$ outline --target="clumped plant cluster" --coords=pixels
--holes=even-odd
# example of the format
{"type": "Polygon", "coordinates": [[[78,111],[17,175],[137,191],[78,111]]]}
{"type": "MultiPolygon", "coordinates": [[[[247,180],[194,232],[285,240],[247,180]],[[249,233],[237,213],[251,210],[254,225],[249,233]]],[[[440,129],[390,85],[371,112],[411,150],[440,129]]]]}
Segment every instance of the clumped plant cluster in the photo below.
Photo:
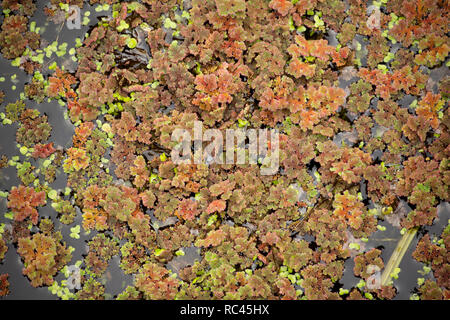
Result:
{"type": "MultiPolygon", "coordinates": [[[[135,274],[133,282],[114,298],[121,299],[392,299],[398,294],[395,284],[396,272],[389,283],[377,285],[377,276],[388,263],[381,258],[382,249],[368,242],[374,233],[383,231],[382,221],[389,221],[402,232],[435,224],[439,207],[449,200],[449,146],[448,4],[438,0],[380,0],[368,6],[365,1],[247,0],[136,1],[90,0],[90,4],[106,14],[88,28],[85,37],[69,45],[71,58],[77,65],[72,73],[60,63],[46,63],[53,54],[64,57],[67,45],[44,44],[31,18],[36,8],[32,1],[2,1],[1,55],[31,75],[19,100],[2,106],[2,124],[15,126],[18,155],[1,165],[15,167],[21,184],[1,192],[8,206],[11,229],[0,228],[0,263],[12,243],[23,262],[23,273],[34,287],[45,286],[62,299],[107,299],[103,278],[114,256],[125,274],[135,274]],[[194,121],[202,121],[205,129],[272,128],[280,130],[280,167],[275,175],[260,175],[261,165],[175,164],[169,153],[176,144],[170,137],[177,128],[193,132],[194,121]],[[70,144],[61,146],[52,141],[52,127],[47,115],[28,107],[31,99],[41,104],[45,99],[56,100],[75,128],[70,144]],[[73,264],[80,268],[81,287],[71,292],[54,278],[73,264]],[[73,249],[53,225],[60,222],[73,239],[88,238],[82,260],[72,261],[73,249]],[[345,287],[340,281],[345,273],[352,273],[361,280],[355,287],[345,287]],[[52,189],[53,180],[64,174],[68,179],[65,189],[52,189]],[[189,248],[197,248],[198,258],[182,260],[189,248]],[[40,214],[43,205],[56,212],[51,219],[40,214]],[[436,81],[432,75],[435,70],[444,70],[445,75],[436,81]],[[353,259],[353,271],[345,264],[353,259]]],[[[427,278],[419,278],[414,299],[450,299],[449,234],[448,226],[438,240],[422,235],[412,257],[429,269],[427,278]]],[[[84,6],[88,1],[50,1],[44,10],[50,22],[70,20],[69,5],[84,6]]],[[[0,297],[9,293],[8,274],[0,275],[0,297]]]]}

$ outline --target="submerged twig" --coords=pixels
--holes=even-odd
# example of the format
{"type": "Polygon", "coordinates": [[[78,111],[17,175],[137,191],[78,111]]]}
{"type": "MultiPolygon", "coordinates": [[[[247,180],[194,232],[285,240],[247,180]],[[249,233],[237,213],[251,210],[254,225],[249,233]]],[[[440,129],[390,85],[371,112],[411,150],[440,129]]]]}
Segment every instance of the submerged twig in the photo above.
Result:
{"type": "Polygon", "coordinates": [[[396,268],[398,268],[409,246],[418,230],[418,228],[414,228],[407,231],[402,237],[398,243],[387,264],[381,276],[381,285],[383,286],[388,285],[391,277],[390,276],[396,268]]]}

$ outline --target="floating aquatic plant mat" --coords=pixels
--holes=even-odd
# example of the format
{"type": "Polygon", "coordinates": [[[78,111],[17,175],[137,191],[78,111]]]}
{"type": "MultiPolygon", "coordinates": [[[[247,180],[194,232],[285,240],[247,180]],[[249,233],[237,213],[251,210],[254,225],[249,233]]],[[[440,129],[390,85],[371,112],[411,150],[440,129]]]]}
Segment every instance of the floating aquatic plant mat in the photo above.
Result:
{"type": "Polygon", "coordinates": [[[449,299],[450,218],[449,191],[450,121],[448,103],[450,88],[449,5],[443,0],[151,0],[129,1],[107,0],[1,0],[0,25],[0,299],[208,299],[223,300],[294,299],[449,299]]]}

